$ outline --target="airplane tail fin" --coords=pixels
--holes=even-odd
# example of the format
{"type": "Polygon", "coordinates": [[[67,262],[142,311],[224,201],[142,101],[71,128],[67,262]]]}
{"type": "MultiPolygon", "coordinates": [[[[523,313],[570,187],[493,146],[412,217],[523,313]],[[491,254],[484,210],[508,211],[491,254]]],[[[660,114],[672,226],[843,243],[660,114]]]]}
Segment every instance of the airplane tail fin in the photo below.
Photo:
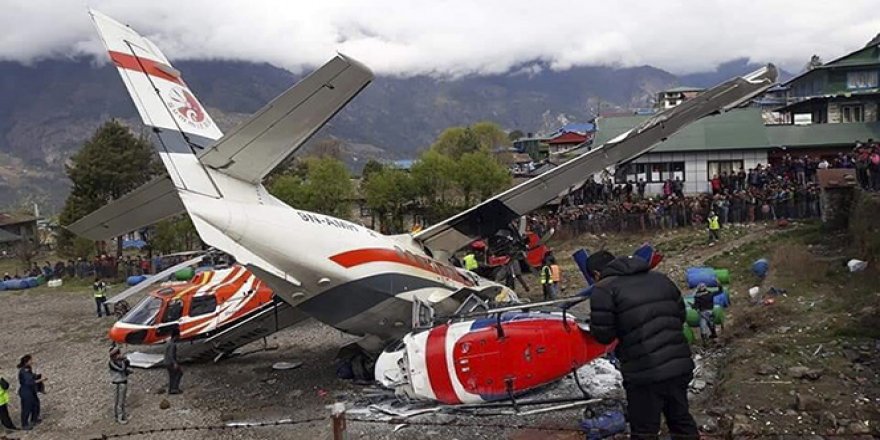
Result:
{"type": "Polygon", "coordinates": [[[196,98],[183,79],[179,71],[173,67],[165,56],[153,43],[130,28],[94,10],[90,10],[90,14],[114,64],[118,69],[124,83],[135,104],[144,124],[150,127],[158,137],[157,149],[173,183],[176,188],[219,198],[219,192],[209,174],[198,160],[196,153],[208,147],[223,135],[204,107],[196,98]]]}

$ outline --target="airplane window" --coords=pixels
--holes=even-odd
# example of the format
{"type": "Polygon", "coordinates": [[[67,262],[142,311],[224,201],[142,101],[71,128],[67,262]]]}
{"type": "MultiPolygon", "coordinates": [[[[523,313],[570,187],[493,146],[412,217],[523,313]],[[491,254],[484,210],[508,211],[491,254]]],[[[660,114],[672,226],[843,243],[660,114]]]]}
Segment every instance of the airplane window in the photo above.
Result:
{"type": "Polygon", "coordinates": [[[203,296],[199,296],[193,297],[190,306],[189,316],[193,317],[212,313],[216,310],[217,302],[215,295],[205,295],[203,296]]]}
{"type": "Polygon", "coordinates": [[[147,325],[153,324],[162,303],[161,299],[151,296],[147,296],[122,318],[121,322],[130,324],[147,325]]]}
{"type": "Polygon", "coordinates": [[[176,321],[180,319],[182,315],[183,309],[183,303],[179,300],[174,300],[168,304],[163,314],[162,323],[167,323],[176,321]]]}

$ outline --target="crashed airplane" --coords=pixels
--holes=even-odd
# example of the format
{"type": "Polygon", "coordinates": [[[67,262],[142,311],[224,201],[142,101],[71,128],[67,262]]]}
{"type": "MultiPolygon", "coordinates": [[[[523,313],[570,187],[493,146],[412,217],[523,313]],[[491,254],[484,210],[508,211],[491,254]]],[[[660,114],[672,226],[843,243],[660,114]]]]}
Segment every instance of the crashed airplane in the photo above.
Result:
{"type": "MultiPolygon", "coordinates": [[[[184,81],[181,74],[152,42],[105,15],[92,11],[91,16],[144,122],[157,135],[156,147],[169,175],[153,181],[68,226],[81,236],[97,240],[116,236],[186,211],[204,243],[234,256],[237,261],[266,283],[278,297],[300,312],[347,333],[364,336],[357,345],[366,352],[376,353],[414,331],[414,307],[429,307],[436,316],[452,316],[472,296],[482,299],[516,299],[513,290],[448,263],[452,255],[473,240],[488,237],[510,227],[513,221],[584,182],[590,175],[638,157],[691,122],[741,105],[768,89],[776,80],[776,70],[771,64],[747,76],[727,81],[674,108],[663,111],[629,132],[540,176],[512,188],[465,211],[415,234],[386,236],[349,221],[295,209],[270,195],[261,182],[270,171],[297,151],[303,143],[373,80],[372,71],[353,59],[340,54],[262,108],[225,136],[184,81]]],[[[498,332],[519,324],[498,319],[498,332]]],[[[522,344],[500,345],[499,350],[521,350],[522,344]]],[[[545,325],[560,326],[558,318],[545,325]]],[[[448,354],[427,360],[450,359],[448,354]]]]}

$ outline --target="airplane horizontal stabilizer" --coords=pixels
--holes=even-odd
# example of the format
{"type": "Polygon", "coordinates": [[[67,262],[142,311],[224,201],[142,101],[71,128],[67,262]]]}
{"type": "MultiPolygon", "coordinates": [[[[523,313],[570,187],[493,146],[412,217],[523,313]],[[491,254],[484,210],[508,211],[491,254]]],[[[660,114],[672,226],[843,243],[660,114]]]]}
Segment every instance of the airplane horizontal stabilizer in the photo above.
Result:
{"type": "Polygon", "coordinates": [[[184,208],[173,183],[168,177],[164,176],[153,180],[71,224],[66,228],[76,234],[92,240],[104,240],[136,230],[155,223],[164,219],[184,212],[184,208]]]}
{"type": "Polygon", "coordinates": [[[649,151],[658,143],[662,142],[687,125],[700,119],[739,106],[767,90],[776,82],[777,69],[771,64],[744,77],[734,78],[672,108],[658,113],[640,125],[603,145],[481,203],[444,221],[428,228],[413,236],[433,252],[435,257],[452,254],[477,238],[488,237],[503,228],[508,227],[513,220],[538,208],[582,184],[594,174],[619,164],[628,162],[649,151]]]}
{"type": "Polygon", "coordinates": [[[246,182],[257,183],[283,161],[292,154],[333,116],[371,82],[373,75],[369,69],[353,59],[339,55],[279,96],[200,155],[200,161],[207,166],[246,182]]]}

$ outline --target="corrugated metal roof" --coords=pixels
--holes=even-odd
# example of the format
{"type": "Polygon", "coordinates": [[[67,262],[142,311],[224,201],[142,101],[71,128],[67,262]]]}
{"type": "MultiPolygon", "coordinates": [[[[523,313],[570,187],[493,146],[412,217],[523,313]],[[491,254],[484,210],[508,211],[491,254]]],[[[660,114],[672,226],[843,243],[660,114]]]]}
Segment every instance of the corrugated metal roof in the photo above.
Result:
{"type": "MultiPolygon", "coordinates": [[[[708,117],[686,127],[655,148],[653,152],[678,152],[746,149],[765,149],[783,146],[795,148],[802,147],[837,146],[852,144],[857,140],[865,140],[869,138],[880,139],[880,122],[864,123],[793,125],[764,125],[760,108],[736,109],[721,115],[708,117]]],[[[648,117],[642,116],[599,118],[595,145],[601,145],[644,121],[648,117]]]]}

